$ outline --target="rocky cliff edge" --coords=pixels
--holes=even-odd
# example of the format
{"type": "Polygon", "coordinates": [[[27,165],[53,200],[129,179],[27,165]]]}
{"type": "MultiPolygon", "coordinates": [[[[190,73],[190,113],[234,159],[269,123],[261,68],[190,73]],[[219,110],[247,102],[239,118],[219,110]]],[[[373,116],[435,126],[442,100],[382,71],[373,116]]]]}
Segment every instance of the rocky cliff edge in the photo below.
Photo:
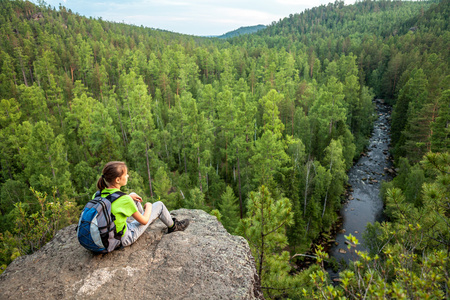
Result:
{"type": "Polygon", "coordinates": [[[165,226],[158,220],[150,226],[135,244],[108,254],[94,255],[80,246],[76,237],[75,224],[60,230],[51,241],[34,254],[20,257],[10,264],[4,273],[0,275],[0,299],[263,299],[253,257],[244,238],[230,235],[214,217],[200,210],[190,210],[182,209],[171,212],[179,219],[190,218],[190,225],[185,231],[166,234],[165,226]]]}

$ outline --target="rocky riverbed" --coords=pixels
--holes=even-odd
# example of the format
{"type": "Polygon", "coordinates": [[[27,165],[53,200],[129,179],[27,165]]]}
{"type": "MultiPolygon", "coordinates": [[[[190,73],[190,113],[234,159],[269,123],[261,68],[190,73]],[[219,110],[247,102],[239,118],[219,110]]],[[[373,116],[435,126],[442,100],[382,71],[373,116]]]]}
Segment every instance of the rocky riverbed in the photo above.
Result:
{"type": "MultiPolygon", "coordinates": [[[[374,124],[373,132],[367,150],[363,153],[358,161],[348,172],[349,184],[346,195],[346,200],[340,212],[342,218],[336,229],[336,236],[333,240],[329,251],[330,257],[334,257],[338,261],[343,261],[347,262],[356,258],[355,249],[362,251],[366,249],[363,241],[362,236],[367,224],[383,220],[383,203],[379,193],[382,181],[390,181],[395,174],[393,167],[393,160],[389,153],[390,137],[390,123],[391,107],[379,99],[375,100],[378,117],[374,124]],[[350,252],[347,248],[345,236],[351,234],[359,240],[360,244],[356,247],[351,247],[350,252]]],[[[332,277],[337,275],[330,271],[332,277]]]]}

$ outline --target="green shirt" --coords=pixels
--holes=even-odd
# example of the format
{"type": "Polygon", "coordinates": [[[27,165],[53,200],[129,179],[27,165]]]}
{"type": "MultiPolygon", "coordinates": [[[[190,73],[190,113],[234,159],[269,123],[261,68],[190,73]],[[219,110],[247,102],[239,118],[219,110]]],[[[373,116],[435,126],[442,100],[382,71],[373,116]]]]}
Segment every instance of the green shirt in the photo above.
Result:
{"type": "MultiPolygon", "coordinates": [[[[114,224],[115,222],[117,232],[119,232],[123,229],[123,233],[124,235],[127,229],[126,224],[126,219],[132,215],[138,210],[135,204],[133,199],[128,195],[124,195],[113,202],[111,206],[111,211],[115,218],[114,224]]],[[[105,197],[113,193],[121,190],[115,188],[111,189],[105,188],[101,193],[102,197],[105,197]]],[[[96,196],[94,195],[93,199],[96,196]]]]}

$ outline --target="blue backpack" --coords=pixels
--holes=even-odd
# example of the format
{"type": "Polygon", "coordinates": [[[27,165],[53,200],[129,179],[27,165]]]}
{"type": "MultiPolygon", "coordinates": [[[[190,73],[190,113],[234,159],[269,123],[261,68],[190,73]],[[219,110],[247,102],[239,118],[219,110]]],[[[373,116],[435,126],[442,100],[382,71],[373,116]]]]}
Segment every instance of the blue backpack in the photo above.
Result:
{"type": "Polygon", "coordinates": [[[83,247],[96,253],[107,253],[112,251],[121,246],[121,239],[123,231],[117,233],[114,221],[115,217],[111,212],[111,204],[120,197],[127,194],[120,192],[116,192],[111,194],[106,197],[101,197],[101,191],[97,191],[93,199],[86,204],[81,214],[77,229],[78,240],[83,247]]]}

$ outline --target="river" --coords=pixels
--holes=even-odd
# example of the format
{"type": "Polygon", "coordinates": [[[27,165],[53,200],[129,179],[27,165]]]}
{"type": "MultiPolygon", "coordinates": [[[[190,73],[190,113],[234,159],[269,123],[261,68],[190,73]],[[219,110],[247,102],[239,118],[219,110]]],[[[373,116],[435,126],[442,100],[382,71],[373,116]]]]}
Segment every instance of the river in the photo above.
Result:
{"type": "MultiPolygon", "coordinates": [[[[356,258],[354,250],[366,250],[362,236],[367,224],[383,220],[383,203],[379,193],[382,181],[391,181],[394,172],[392,161],[389,151],[390,137],[390,121],[391,107],[383,103],[383,100],[374,100],[378,117],[374,123],[374,127],[367,150],[348,172],[348,177],[350,186],[347,192],[346,202],[341,209],[342,222],[339,226],[335,239],[336,241],[330,249],[330,257],[334,257],[338,262],[342,260],[347,262],[356,258]],[[355,248],[348,251],[345,241],[345,235],[351,234],[359,240],[360,244],[355,248]]],[[[332,278],[338,275],[330,271],[332,278]]]]}

